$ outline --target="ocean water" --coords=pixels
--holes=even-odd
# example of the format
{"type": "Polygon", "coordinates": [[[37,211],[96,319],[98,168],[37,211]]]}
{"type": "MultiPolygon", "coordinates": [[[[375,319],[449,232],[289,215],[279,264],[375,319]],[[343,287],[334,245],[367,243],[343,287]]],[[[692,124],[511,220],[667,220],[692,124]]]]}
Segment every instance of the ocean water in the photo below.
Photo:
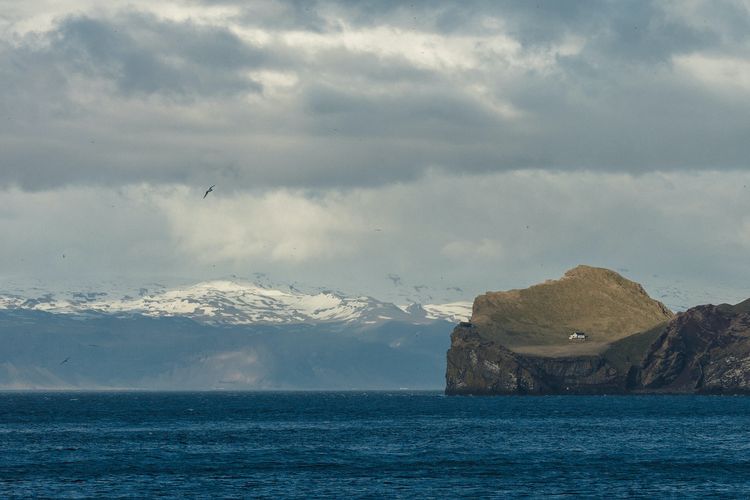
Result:
{"type": "Polygon", "coordinates": [[[589,397],[445,397],[436,392],[190,393],[57,393],[0,393],[0,497],[110,498],[127,497],[218,498],[271,497],[384,497],[388,498],[441,497],[668,497],[750,497],[750,398],[669,396],[589,397]]]}

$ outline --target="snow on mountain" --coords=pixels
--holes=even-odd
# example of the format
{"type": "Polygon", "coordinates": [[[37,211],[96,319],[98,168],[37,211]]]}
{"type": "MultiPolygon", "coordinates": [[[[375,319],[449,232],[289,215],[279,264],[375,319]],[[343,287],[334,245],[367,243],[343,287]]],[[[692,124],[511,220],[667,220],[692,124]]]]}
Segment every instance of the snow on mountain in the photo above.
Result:
{"type": "Polygon", "coordinates": [[[153,317],[166,316],[185,316],[205,323],[224,324],[259,324],[317,323],[326,322],[376,324],[392,320],[419,322],[433,320],[445,320],[453,322],[463,320],[471,314],[471,303],[456,302],[448,304],[419,306],[412,311],[367,296],[349,297],[336,292],[326,291],[304,293],[291,287],[286,291],[258,286],[252,283],[225,280],[203,282],[183,288],[163,289],[152,292],[143,289],[137,297],[128,296],[114,297],[104,292],[90,293],[43,293],[35,298],[23,293],[0,295],[0,309],[27,309],[66,314],[98,313],[107,314],[140,314],[153,317]]]}
{"type": "MultiPolygon", "coordinates": [[[[352,296],[328,290],[301,291],[291,286],[267,283],[259,284],[238,279],[227,279],[202,282],[189,286],[170,288],[157,284],[133,292],[69,291],[48,291],[39,286],[32,288],[12,287],[0,292],[0,309],[21,309],[74,314],[96,313],[111,314],[141,314],[154,317],[163,316],[185,316],[205,323],[226,324],[272,324],[336,322],[343,323],[379,324],[389,320],[415,322],[427,322],[437,320],[456,322],[469,320],[472,310],[472,302],[456,301],[439,304],[411,304],[405,307],[366,296],[352,296]]],[[[674,311],[682,311],[702,303],[740,302],[750,296],[750,287],[700,287],[685,283],[672,284],[652,278],[647,289],[653,297],[663,302],[674,311]]],[[[113,290],[115,284],[106,284],[102,288],[113,290]]],[[[403,301],[412,301],[414,297],[402,297],[403,301]]]]}
{"type": "Polygon", "coordinates": [[[473,302],[460,301],[458,302],[454,302],[442,304],[431,304],[422,306],[427,313],[427,319],[441,319],[453,322],[467,321],[471,318],[473,302]]]}

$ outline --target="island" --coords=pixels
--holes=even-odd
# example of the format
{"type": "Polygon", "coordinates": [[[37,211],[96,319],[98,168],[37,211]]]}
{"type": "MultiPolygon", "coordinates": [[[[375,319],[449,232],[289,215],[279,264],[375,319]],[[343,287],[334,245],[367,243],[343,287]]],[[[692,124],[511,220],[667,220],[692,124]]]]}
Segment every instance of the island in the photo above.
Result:
{"type": "Polygon", "coordinates": [[[446,384],[445,393],[451,395],[640,394],[750,394],[750,299],[739,304],[701,305],[676,314],[646,293],[642,286],[608,269],[579,265],[557,280],[551,280],[525,289],[486,293],[475,299],[471,319],[456,326],[451,335],[451,346],[447,353],[446,384]]]}

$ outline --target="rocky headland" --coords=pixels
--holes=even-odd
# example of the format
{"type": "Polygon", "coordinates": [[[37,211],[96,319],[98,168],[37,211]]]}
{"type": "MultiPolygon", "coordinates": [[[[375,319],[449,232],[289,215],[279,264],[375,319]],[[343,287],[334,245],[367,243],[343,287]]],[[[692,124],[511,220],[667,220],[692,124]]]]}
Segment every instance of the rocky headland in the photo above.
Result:
{"type": "Polygon", "coordinates": [[[728,304],[698,306],[676,315],[659,302],[651,298],[640,285],[610,270],[580,265],[569,271],[559,280],[550,281],[521,290],[488,293],[475,298],[471,321],[458,324],[451,336],[451,346],[447,354],[446,394],[594,394],[683,393],[733,394],[750,393],[750,300],[733,306],[728,304]],[[573,340],[568,337],[575,332],[585,335],[585,340],[573,340]]]}

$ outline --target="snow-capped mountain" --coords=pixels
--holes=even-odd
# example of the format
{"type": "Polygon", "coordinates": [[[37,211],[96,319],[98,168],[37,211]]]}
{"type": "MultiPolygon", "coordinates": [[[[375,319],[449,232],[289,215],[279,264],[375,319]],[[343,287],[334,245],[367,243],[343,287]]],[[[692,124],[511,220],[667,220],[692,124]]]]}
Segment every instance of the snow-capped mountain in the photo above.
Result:
{"type": "Polygon", "coordinates": [[[135,296],[99,292],[27,293],[0,294],[0,309],[21,309],[70,314],[88,314],[95,313],[121,315],[138,314],[154,317],[169,316],[181,316],[212,324],[235,324],[344,323],[376,324],[392,320],[414,322],[441,320],[455,322],[464,320],[471,315],[471,302],[454,302],[446,304],[412,305],[404,308],[366,296],[350,297],[334,291],[303,292],[291,287],[285,291],[240,281],[216,280],[181,288],[161,289],[154,291],[142,290],[135,296]]]}

